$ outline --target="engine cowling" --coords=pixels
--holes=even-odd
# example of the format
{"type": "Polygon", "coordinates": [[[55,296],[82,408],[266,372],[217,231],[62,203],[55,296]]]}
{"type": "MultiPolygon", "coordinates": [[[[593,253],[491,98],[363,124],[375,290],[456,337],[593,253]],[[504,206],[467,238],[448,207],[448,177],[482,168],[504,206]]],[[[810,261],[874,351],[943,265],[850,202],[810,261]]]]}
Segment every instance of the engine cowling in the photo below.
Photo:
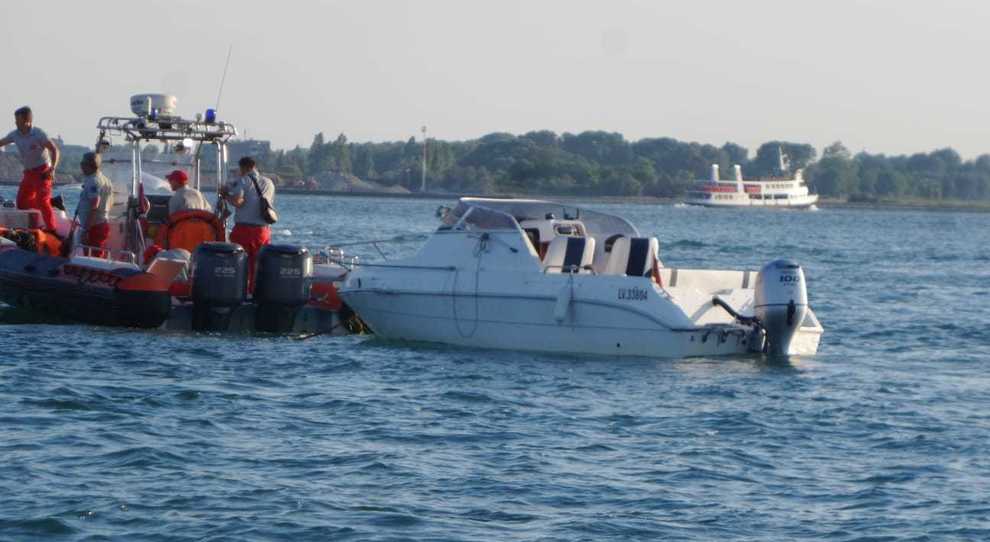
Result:
{"type": "Polygon", "coordinates": [[[257,307],[255,315],[255,330],[265,332],[285,333],[292,330],[297,315],[302,307],[309,301],[313,270],[312,256],[306,248],[287,245],[267,245],[261,251],[258,258],[257,279],[254,300],[257,307]]]}
{"type": "Polygon", "coordinates": [[[193,327],[195,331],[227,331],[233,312],[244,300],[247,287],[247,257],[244,249],[237,244],[214,242],[200,244],[196,251],[192,267],[193,327]]]}
{"type": "Polygon", "coordinates": [[[767,335],[768,353],[775,356],[786,356],[793,338],[808,312],[807,288],[803,269],[796,263],[790,260],[782,259],[768,263],[761,269],[756,279],[754,299],[754,314],[760,321],[767,335]]]}

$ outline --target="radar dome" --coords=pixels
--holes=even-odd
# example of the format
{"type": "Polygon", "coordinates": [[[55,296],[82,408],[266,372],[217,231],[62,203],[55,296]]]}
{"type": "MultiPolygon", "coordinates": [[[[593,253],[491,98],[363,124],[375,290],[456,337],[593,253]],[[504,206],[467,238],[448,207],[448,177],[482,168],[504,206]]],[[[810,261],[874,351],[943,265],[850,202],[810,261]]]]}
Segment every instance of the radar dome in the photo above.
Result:
{"type": "Polygon", "coordinates": [[[134,95],[130,99],[131,112],[140,117],[150,117],[154,111],[160,116],[174,116],[176,108],[177,98],[171,95],[147,93],[134,95]]]}

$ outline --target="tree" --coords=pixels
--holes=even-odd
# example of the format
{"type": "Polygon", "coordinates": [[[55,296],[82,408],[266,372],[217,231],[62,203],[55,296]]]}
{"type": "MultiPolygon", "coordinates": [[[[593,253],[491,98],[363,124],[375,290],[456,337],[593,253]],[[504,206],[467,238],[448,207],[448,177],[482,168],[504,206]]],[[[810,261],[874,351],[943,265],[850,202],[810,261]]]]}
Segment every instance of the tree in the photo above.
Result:
{"type": "Polygon", "coordinates": [[[822,155],[822,160],[832,158],[844,160],[850,160],[851,156],[850,152],[840,141],[836,141],[824,149],[822,155]]]}
{"type": "Polygon", "coordinates": [[[631,147],[621,134],[601,131],[587,131],[576,135],[565,133],[562,137],[561,147],[566,151],[580,156],[603,165],[622,165],[630,163],[634,155],[631,147]]]}
{"type": "Polygon", "coordinates": [[[331,153],[334,169],[336,171],[347,174],[351,173],[352,169],[349,149],[346,136],[341,132],[333,143],[331,153]]]}
{"type": "Polygon", "coordinates": [[[851,160],[849,151],[841,142],[837,141],[823,150],[822,159],[816,164],[809,168],[808,175],[809,182],[820,195],[827,197],[837,197],[854,192],[857,181],[858,165],[851,160]]]}
{"type": "Polygon", "coordinates": [[[726,142],[721,149],[725,156],[728,163],[727,165],[731,167],[731,166],[736,164],[743,165],[748,162],[748,149],[734,143],[726,142]]]}
{"type": "Polygon", "coordinates": [[[332,159],[329,146],[325,142],[324,134],[320,131],[314,138],[306,158],[305,171],[310,175],[317,175],[329,170],[331,165],[332,159]]]}
{"type": "Polygon", "coordinates": [[[531,131],[519,137],[532,142],[536,145],[543,147],[559,147],[561,141],[555,132],[548,130],[543,130],[541,131],[531,131]]]}
{"type": "Polygon", "coordinates": [[[905,185],[903,176],[896,172],[890,169],[886,169],[878,173],[876,184],[876,190],[879,195],[886,196],[897,196],[902,194],[905,185]]]}
{"type": "Polygon", "coordinates": [[[790,176],[798,169],[803,169],[813,162],[816,156],[816,151],[811,145],[786,142],[782,141],[772,141],[763,144],[758,148],[755,159],[750,163],[748,174],[758,176],[790,176]],[[780,152],[783,152],[785,168],[781,170],[780,163],[780,152]]]}

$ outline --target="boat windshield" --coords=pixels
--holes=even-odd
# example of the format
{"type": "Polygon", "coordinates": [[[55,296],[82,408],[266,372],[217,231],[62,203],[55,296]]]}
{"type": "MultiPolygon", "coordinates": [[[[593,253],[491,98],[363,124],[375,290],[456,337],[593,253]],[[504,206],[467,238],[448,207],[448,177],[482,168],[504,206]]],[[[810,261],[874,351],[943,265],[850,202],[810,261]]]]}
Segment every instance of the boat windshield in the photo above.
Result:
{"type": "MultiPolygon", "coordinates": [[[[465,214],[471,209],[485,210],[510,219],[513,224],[529,220],[545,220],[549,217],[579,220],[583,223],[589,236],[596,237],[605,237],[616,234],[634,237],[640,236],[639,231],[625,219],[617,216],[552,202],[538,200],[470,198],[462,198],[456,207],[445,214],[441,229],[449,229],[458,223],[465,214]]],[[[503,229],[504,226],[483,229],[503,229]]],[[[480,214],[476,221],[483,221],[480,214]]]]}
{"type": "Polygon", "coordinates": [[[449,211],[443,216],[440,230],[461,229],[471,231],[500,230],[518,230],[518,225],[512,217],[505,213],[483,207],[467,205],[462,201],[453,209],[449,211]]]}

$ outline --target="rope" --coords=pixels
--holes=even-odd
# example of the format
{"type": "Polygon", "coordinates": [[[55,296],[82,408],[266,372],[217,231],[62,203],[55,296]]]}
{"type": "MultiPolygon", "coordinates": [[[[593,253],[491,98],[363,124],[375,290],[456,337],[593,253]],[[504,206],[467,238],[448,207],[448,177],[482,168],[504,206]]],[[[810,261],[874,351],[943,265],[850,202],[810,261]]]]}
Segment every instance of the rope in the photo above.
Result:
{"type": "Polygon", "coordinates": [[[473,294],[475,311],[473,325],[469,333],[465,333],[462,329],[459,316],[457,312],[457,296],[456,291],[458,272],[457,268],[454,269],[454,278],[451,290],[452,307],[455,326],[461,338],[472,338],[476,332],[479,325],[480,316],[479,303],[479,289],[480,267],[483,254],[488,251],[490,236],[486,233],[479,236],[479,242],[474,249],[473,254],[476,259],[476,267],[474,275],[474,290],[473,294]]]}

